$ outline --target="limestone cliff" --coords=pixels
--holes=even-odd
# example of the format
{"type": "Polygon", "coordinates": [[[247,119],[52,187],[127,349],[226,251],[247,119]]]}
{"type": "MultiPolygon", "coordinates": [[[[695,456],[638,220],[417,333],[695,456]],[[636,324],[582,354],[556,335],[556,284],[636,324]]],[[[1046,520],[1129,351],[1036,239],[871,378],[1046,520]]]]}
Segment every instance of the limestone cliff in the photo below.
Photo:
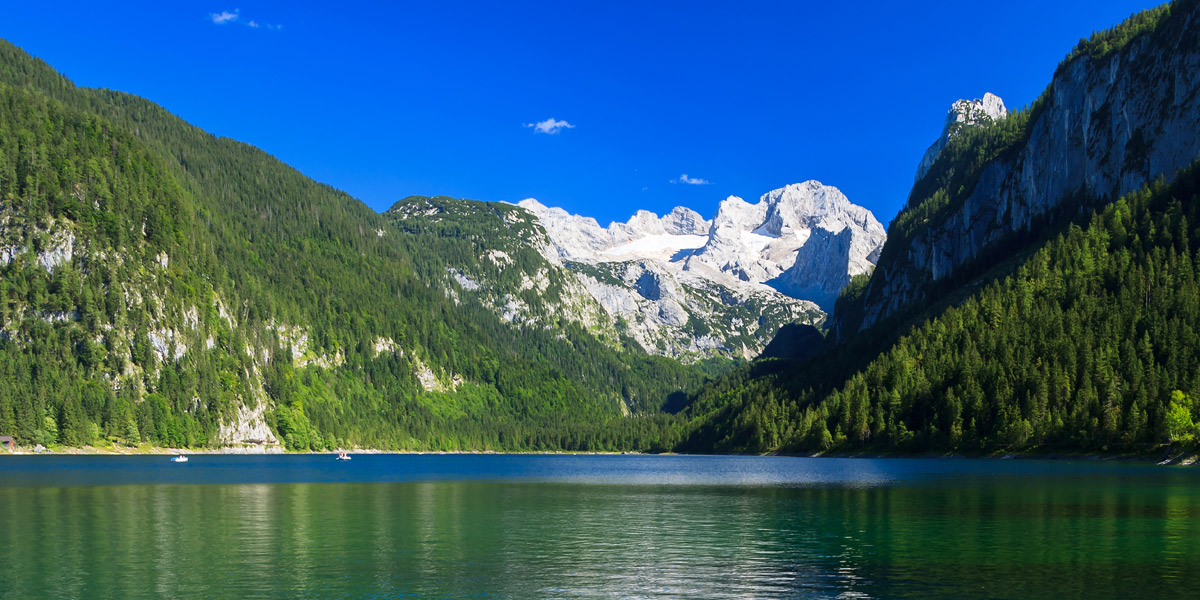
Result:
{"type": "Polygon", "coordinates": [[[709,222],[690,209],[677,207],[662,219],[647,211],[640,211],[625,223],[613,223],[602,229],[594,219],[572,215],[561,209],[547,207],[530,198],[519,205],[536,215],[553,242],[553,247],[560,258],[589,264],[640,261],[657,271],[684,280],[702,282],[763,297],[778,296],[781,301],[796,299],[813,302],[828,310],[851,276],[872,270],[886,235],[883,227],[866,208],[854,204],[838,189],[812,180],[769,191],[753,204],[733,195],[720,202],[716,215],[709,222]]]}
{"type": "Polygon", "coordinates": [[[1007,118],[1008,112],[1001,98],[989,92],[982,99],[968,100],[962,99],[955,102],[950,108],[941,134],[926,151],[918,167],[915,177],[917,181],[922,179],[950,140],[958,135],[963,128],[983,126],[1007,118]]]}
{"type": "MultiPolygon", "coordinates": [[[[1019,136],[980,168],[966,189],[950,188],[946,153],[921,166],[909,205],[893,222],[888,244],[863,298],[859,321],[836,324],[841,336],[866,327],[929,298],[926,289],[997,242],[1028,230],[1052,215],[1076,215],[1080,208],[1115,199],[1159,177],[1171,178],[1200,155],[1200,3],[1190,2],[1173,4],[1172,13],[1152,29],[1137,34],[1113,52],[1078,52],[1059,68],[1046,92],[1031,109],[1008,117],[1005,127],[1018,128],[1019,136]],[[913,222],[913,213],[935,204],[924,221],[913,222]]],[[[971,143],[966,137],[947,144],[971,143]]],[[[1001,127],[994,122],[983,127],[1001,127]]]]}

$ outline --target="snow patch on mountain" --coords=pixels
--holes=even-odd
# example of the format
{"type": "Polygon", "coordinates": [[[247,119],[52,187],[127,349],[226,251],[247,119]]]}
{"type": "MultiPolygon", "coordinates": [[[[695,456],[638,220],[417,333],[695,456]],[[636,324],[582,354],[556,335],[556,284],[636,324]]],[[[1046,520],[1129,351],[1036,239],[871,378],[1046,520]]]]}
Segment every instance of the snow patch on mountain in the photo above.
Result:
{"type": "Polygon", "coordinates": [[[600,252],[603,257],[646,258],[650,257],[668,259],[681,251],[698,249],[707,242],[707,236],[701,235],[680,235],[658,234],[632,240],[626,243],[600,252]]]}
{"type": "Polygon", "coordinates": [[[793,298],[812,301],[829,311],[838,292],[854,275],[872,270],[887,234],[869,210],[851,203],[837,188],[811,180],[770,191],[753,204],[733,195],[721,202],[711,222],[689,208],[677,207],[662,218],[649,211],[639,211],[625,223],[615,222],[602,228],[595,219],[571,214],[560,208],[548,207],[531,198],[518,203],[536,216],[550,237],[557,258],[594,264],[621,261],[655,261],[664,273],[681,274],[729,287],[750,290],[775,290],[793,298]],[[820,232],[812,247],[805,248],[816,232],[820,232]]]}

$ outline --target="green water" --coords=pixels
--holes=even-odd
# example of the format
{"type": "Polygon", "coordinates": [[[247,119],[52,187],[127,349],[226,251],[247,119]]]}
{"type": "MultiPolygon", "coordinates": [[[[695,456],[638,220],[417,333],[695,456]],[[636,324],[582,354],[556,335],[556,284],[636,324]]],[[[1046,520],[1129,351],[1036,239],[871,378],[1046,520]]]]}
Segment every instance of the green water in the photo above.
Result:
{"type": "Polygon", "coordinates": [[[186,466],[167,464],[163,458],[0,458],[0,598],[1153,598],[1200,598],[1200,470],[1139,465],[1007,461],[656,457],[362,457],[338,465],[328,457],[199,457],[186,466]]]}

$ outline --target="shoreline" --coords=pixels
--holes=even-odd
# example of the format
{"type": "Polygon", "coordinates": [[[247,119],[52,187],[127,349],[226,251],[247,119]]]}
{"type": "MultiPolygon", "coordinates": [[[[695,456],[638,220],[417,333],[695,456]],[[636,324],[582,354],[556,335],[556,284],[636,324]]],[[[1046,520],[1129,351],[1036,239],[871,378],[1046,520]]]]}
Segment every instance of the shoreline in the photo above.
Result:
{"type": "Polygon", "coordinates": [[[385,450],[365,448],[313,451],[287,451],[278,446],[255,446],[212,448],[181,448],[140,445],[136,447],[98,447],[94,446],[46,448],[40,451],[27,447],[17,447],[13,452],[0,447],[0,457],[7,456],[143,456],[202,455],[337,455],[340,451],[355,455],[609,455],[613,456],[630,455],[653,455],[636,451],[527,451],[466,450],[450,451],[422,450],[385,450]]]}
{"type": "Polygon", "coordinates": [[[1167,448],[1157,453],[1103,453],[1041,452],[981,454],[961,453],[878,453],[864,452],[735,454],[705,453],[648,453],[637,451],[523,451],[467,450],[450,451],[384,450],[367,448],[321,451],[286,451],[280,446],[250,446],[196,449],[163,447],[144,444],[136,447],[99,447],[95,446],[46,448],[40,451],[27,447],[19,447],[12,451],[0,448],[0,456],[135,456],[208,455],[334,455],[340,452],[362,455],[460,455],[565,456],[736,456],[873,459],[1015,460],[1080,461],[1108,461],[1150,463],[1161,466],[1187,466],[1200,465],[1200,453],[1167,448]]]}
{"type": "Polygon", "coordinates": [[[969,460],[1031,460],[1054,461],[1105,461],[1139,463],[1152,463],[1159,466],[1185,466],[1200,465],[1200,454],[1195,451],[1167,450],[1152,454],[1087,452],[1075,453],[1067,451],[1053,452],[1017,452],[998,454],[976,454],[952,452],[946,453],[914,453],[910,454],[858,453],[778,454],[780,456],[793,456],[827,458],[861,458],[868,459],[899,458],[969,460]]]}

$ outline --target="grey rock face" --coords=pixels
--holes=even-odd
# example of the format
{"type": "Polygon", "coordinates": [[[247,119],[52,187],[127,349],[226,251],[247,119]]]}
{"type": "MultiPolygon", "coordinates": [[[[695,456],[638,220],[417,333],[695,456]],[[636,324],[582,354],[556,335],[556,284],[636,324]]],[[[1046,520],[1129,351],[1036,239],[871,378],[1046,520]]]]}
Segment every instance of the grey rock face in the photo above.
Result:
{"type": "Polygon", "coordinates": [[[721,202],[712,222],[686,207],[677,207],[663,217],[641,210],[626,222],[601,228],[594,219],[576,216],[529,199],[518,204],[536,216],[551,240],[553,258],[575,266],[577,278],[592,298],[649,352],[681,357],[724,356],[753,357],[771,338],[778,327],[787,322],[819,323],[824,317],[814,300],[829,304],[851,275],[871,268],[885,236],[883,228],[866,209],[852,204],[838,189],[811,181],[771,191],[754,204],[733,196],[721,202]],[[814,232],[842,232],[843,245],[816,243],[803,254],[804,262],[797,262],[798,252],[814,232]],[[823,256],[827,251],[842,252],[841,256],[823,256]]]}
{"type": "Polygon", "coordinates": [[[884,228],[867,209],[853,204],[836,188],[812,180],[768,192],[754,205],[733,196],[722,202],[706,244],[685,260],[684,270],[723,273],[743,281],[768,284],[791,296],[817,302],[826,310],[832,309],[832,301],[853,275],[866,272],[873,268],[886,236],[884,228]],[[829,235],[844,234],[845,244],[828,244],[829,235]]]}
{"type": "Polygon", "coordinates": [[[660,300],[662,296],[659,276],[651,271],[646,271],[637,279],[634,285],[639,294],[644,298],[651,301],[656,301],[660,300]]]}
{"type": "Polygon", "coordinates": [[[602,229],[594,219],[571,215],[560,209],[547,207],[530,198],[519,205],[536,215],[548,234],[560,258],[597,263],[634,260],[656,260],[667,272],[683,273],[724,286],[747,285],[773,289],[793,298],[817,302],[827,310],[850,277],[873,268],[887,234],[882,226],[866,208],[852,204],[838,189],[811,180],[770,191],[753,204],[733,195],[721,202],[711,223],[692,210],[679,206],[663,217],[641,210],[626,223],[613,223],[602,229]],[[825,235],[847,231],[844,244],[827,244],[825,235]],[[811,247],[804,248],[815,232],[824,232],[811,247]]]}
{"type": "Polygon", "coordinates": [[[991,244],[1012,233],[1029,227],[1038,219],[1078,193],[1100,200],[1114,200],[1163,175],[1169,178],[1200,156],[1200,7],[1192,7],[1188,13],[1171,16],[1183,20],[1182,26],[1133,38],[1123,49],[1097,60],[1086,54],[1075,59],[1053,80],[1045,109],[1037,116],[1025,145],[986,166],[975,188],[960,208],[947,218],[920,231],[885,272],[876,273],[868,291],[864,328],[920,299],[925,282],[940,279],[991,244]]]}
{"type": "Polygon", "coordinates": [[[536,215],[548,234],[560,258],[590,262],[658,260],[670,271],[687,273],[726,286],[746,285],[771,287],[790,297],[817,302],[827,310],[850,277],[873,268],[887,233],[868,209],[852,204],[837,188],[811,180],[770,191],[753,204],[733,195],[721,202],[711,223],[690,209],[679,206],[663,217],[641,210],[625,223],[613,223],[603,229],[592,219],[569,214],[559,208],[549,208],[531,199],[519,204],[536,215]],[[827,245],[823,236],[811,247],[803,250],[813,232],[837,233],[849,229],[844,245],[827,245]]]}
{"type": "Polygon", "coordinates": [[[869,210],[851,203],[838,189],[811,180],[767,192],[754,204],[732,196],[721,202],[711,223],[693,210],[678,206],[661,218],[649,211],[639,211],[625,223],[616,222],[602,228],[594,219],[573,215],[530,199],[518,204],[536,217],[550,239],[550,258],[572,268],[581,287],[626,333],[649,352],[687,359],[712,356],[754,357],[786,322],[818,323],[851,276],[873,268],[887,233],[869,210]]]}
{"type": "Polygon", "coordinates": [[[823,316],[813,303],[788,297],[764,286],[726,286],[670,268],[656,260],[637,260],[625,262],[603,262],[576,273],[576,278],[607,314],[622,324],[620,332],[632,338],[649,353],[675,357],[686,361],[716,356],[753,359],[774,336],[778,328],[788,323],[821,324],[823,316]]]}
{"type": "Polygon", "coordinates": [[[675,207],[672,211],[662,218],[661,222],[665,233],[672,235],[706,235],[711,224],[697,212],[685,207],[675,207]]]}
{"type": "Polygon", "coordinates": [[[980,126],[1007,118],[1008,112],[1001,98],[989,92],[982,99],[968,100],[958,100],[950,108],[941,135],[926,151],[917,169],[915,181],[923,178],[950,139],[956,135],[964,127],[980,126]]]}
{"type": "Polygon", "coordinates": [[[815,302],[824,307],[833,305],[839,291],[848,284],[854,270],[850,263],[851,256],[867,250],[864,235],[847,226],[836,233],[823,228],[814,229],[808,240],[798,251],[795,265],[781,276],[780,288],[795,296],[811,298],[815,302]]]}
{"type": "MultiPolygon", "coordinates": [[[[548,207],[533,199],[526,199],[517,204],[534,214],[549,234],[560,258],[591,260],[606,252],[628,245],[632,242],[649,238],[665,243],[667,247],[672,247],[672,240],[656,239],[666,236],[684,236],[707,235],[710,224],[696,212],[684,207],[677,207],[661,219],[651,211],[640,210],[625,223],[610,223],[608,227],[601,227],[595,219],[571,214],[560,208],[548,207]]],[[[649,243],[643,245],[649,250],[658,249],[662,244],[649,243]]],[[[637,257],[646,253],[632,248],[637,257]]]]}

